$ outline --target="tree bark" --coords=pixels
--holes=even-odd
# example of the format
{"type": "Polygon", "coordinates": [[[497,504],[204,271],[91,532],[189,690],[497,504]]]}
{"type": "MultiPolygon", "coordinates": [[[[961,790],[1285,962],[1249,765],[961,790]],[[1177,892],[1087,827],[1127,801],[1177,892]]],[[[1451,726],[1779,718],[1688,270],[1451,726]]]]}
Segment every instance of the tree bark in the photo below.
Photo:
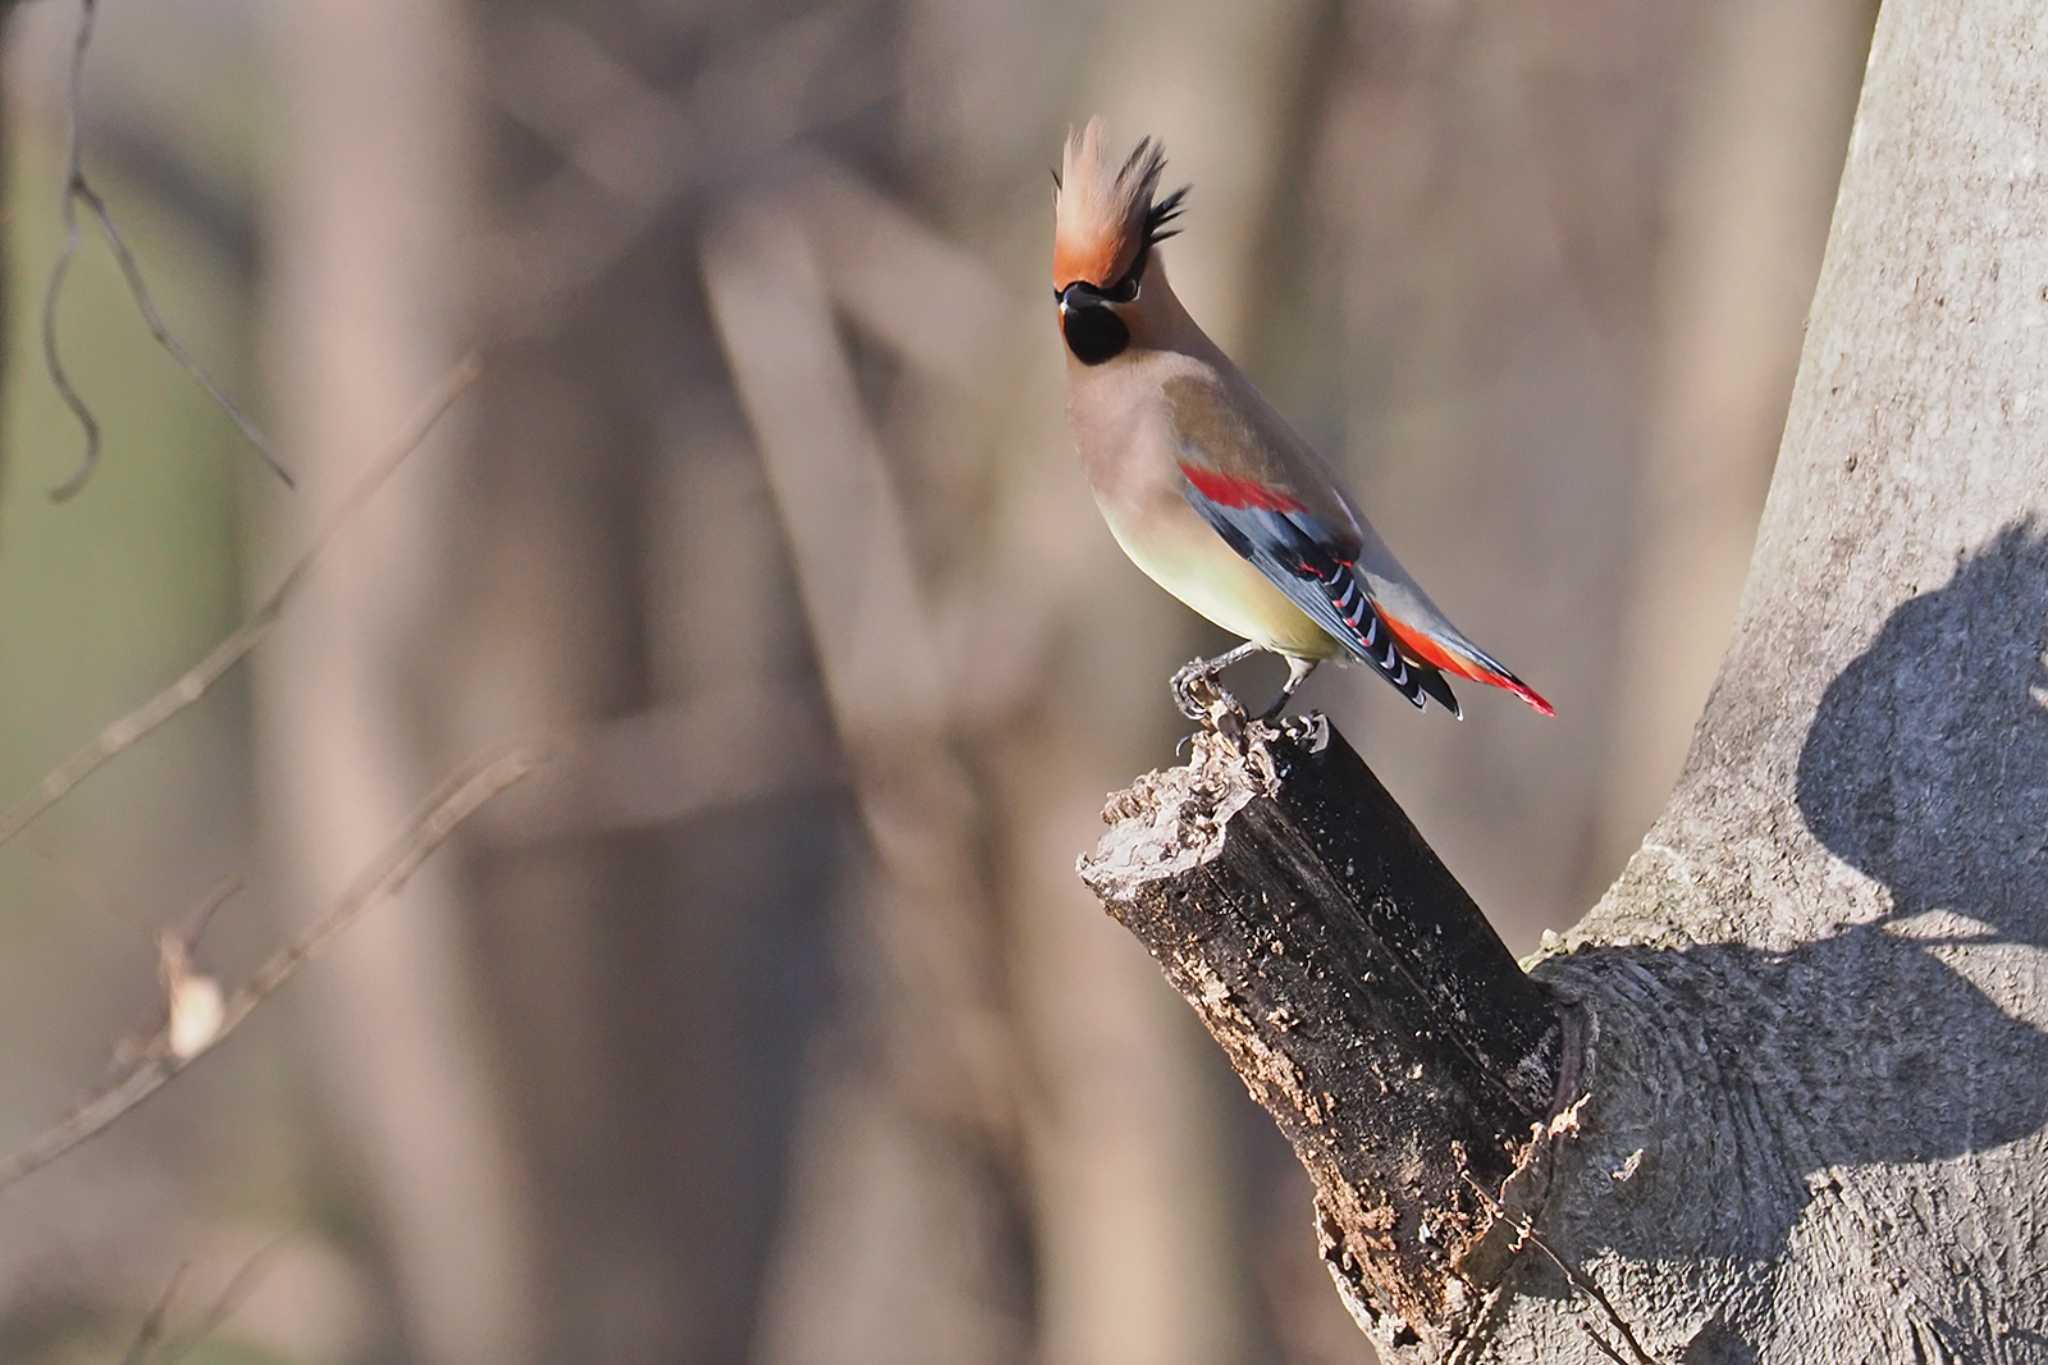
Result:
{"type": "MultiPolygon", "coordinates": [[[[1389,1360],[1762,1362],[2025,1361],[2048,1353],[2048,1296],[2039,1292],[2048,1226],[2035,1212],[2048,1188],[2048,888],[2048,437],[2040,396],[2048,306],[2048,101],[2040,82],[2048,23],[2032,0],[1983,0],[1966,8],[1895,0],[1880,17],[1782,448],[1733,642],[1670,804],[1609,894],[1531,973],[1597,1021],[1590,1089],[1536,1225],[1549,1257],[1524,1248],[1492,1313],[1477,1316],[1450,1350],[1428,1334],[1383,1352],[1389,1360]]],[[[1327,1039],[1333,1017],[1304,1018],[1291,1036],[1327,1039]]],[[[1228,849],[1256,801],[1214,836],[1228,849]]],[[[1338,1113],[1371,1092],[1339,1092],[1338,1113]]]]}
{"type": "Polygon", "coordinates": [[[1319,1249],[1354,1320],[1385,1348],[1415,1343],[1444,1354],[1467,1332],[1499,1278],[1514,1223],[1541,1199],[1551,1116],[1566,1110],[1580,1082],[1581,1016],[1523,973],[1484,917],[1346,742],[1315,721],[1276,731],[1257,725],[1240,741],[1204,732],[1189,765],[1142,779],[1104,811],[1112,826],[1080,872],[1114,917],[1143,941],[1294,1147],[1315,1186],[1319,1249]]]}

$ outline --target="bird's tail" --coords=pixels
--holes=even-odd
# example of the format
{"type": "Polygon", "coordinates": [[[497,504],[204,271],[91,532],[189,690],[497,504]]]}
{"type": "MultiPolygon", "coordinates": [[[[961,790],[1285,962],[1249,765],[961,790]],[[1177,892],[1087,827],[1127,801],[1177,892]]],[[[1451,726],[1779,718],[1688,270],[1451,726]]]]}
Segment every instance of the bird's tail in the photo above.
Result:
{"type": "Polygon", "coordinates": [[[1433,634],[1398,620],[1375,602],[1380,616],[1406,652],[1418,660],[1444,672],[1508,690],[1544,716],[1554,716],[1555,710],[1548,701],[1492,656],[1465,639],[1433,634]]]}

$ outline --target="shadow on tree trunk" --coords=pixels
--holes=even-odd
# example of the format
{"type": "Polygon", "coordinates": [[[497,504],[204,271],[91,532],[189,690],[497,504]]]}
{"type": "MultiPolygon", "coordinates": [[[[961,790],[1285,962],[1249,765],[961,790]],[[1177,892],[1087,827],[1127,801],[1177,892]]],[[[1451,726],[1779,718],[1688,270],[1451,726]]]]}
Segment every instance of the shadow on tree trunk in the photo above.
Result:
{"type": "MultiPolygon", "coordinates": [[[[1838,1200],[1878,1237],[1916,1237],[1947,1219],[1942,1185],[1929,1181],[1917,1228],[1863,1193],[1874,1182],[1914,1183],[1914,1169],[2026,1139],[2048,1124],[2048,1020],[2022,1017],[2048,934],[2048,564],[2048,533],[2023,520],[1960,561],[1950,580],[1894,609],[1873,643],[1829,684],[1797,761],[1797,807],[1811,833],[1837,858],[1887,888],[1890,910],[1781,953],[1735,944],[1599,946],[1546,962],[1536,974],[1573,995],[1600,1001],[1601,1077],[1592,1104],[1626,1072],[1654,1101],[1614,1117],[1612,1150],[1641,1153],[1616,1169],[1578,1169],[1566,1206],[1629,1208],[1625,1215],[1580,1223],[1577,1251],[1652,1264],[1721,1262],[1766,1302],[1782,1288],[1776,1266],[1815,1201],[1838,1200]]],[[[1757,1349],[1707,1325],[1694,1338],[1686,1362],[1755,1360],[1757,1349]]],[[[1991,1329],[1937,1318],[1909,1325],[1952,1353],[1991,1329]]],[[[1777,892],[1778,870],[1761,864],[1730,892],[1769,902],[1777,892]]],[[[1564,1280],[1543,1269],[1523,1283],[1525,1291],[1568,1295],[1564,1280]]],[[[1799,670],[1799,658],[1757,659],[1755,668],[1799,670]]],[[[2000,1250],[1996,1230],[1983,1231],[1995,1255],[2026,1255],[2025,1244],[2000,1250]]]]}

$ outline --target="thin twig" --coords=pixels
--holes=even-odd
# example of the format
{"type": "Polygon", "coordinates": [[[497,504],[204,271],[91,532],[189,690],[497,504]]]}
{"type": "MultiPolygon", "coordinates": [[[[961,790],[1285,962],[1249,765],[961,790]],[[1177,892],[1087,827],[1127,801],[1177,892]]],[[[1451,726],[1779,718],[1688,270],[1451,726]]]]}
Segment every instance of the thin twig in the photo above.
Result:
{"type": "Polygon", "coordinates": [[[123,1359],[123,1365],[145,1365],[163,1337],[165,1320],[189,1266],[181,1263],[174,1271],[154,1306],[144,1320],[123,1359]]]}
{"type": "Polygon", "coordinates": [[[132,1070],[0,1160],[0,1190],[11,1185],[101,1133],[145,1101],[194,1061],[212,1052],[306,963],[358,920],[370,908],[397,892],[417,869],[467,819],[490,800],[540,767],[550,756],[545,746],[518,747],[472,764],[457,773],[428,799],[392,842],[358,876],[355,882],[309,930],[270,958],[226,1002],[218,1028],[204,1045],[181,1060],[169,1052],[167,1036],[160,1033],[132,1070]]]}
{"type": "Polygon", "coordinates": [[[1582,1320],[1578,1323],[1585,1334],[1602,1354],[1621,1365],[1629,1365],[1629,1363],[1612,1344],[1608,1342],[1595,1331],[1590,1324],[1582,1320]]]}
{"type": "Polygon", "coordinates": [[[1638,1365],[1657,1365],[1656,1361],[1643,1348],[1627,1322],[1592,1278],[1562,1259],[1524,1218],[1518,1225],[1519,1232],[1540,1250],[1566,1277],[1571,1284],[1592,1299],[1605,1313],[1628,1346],[1638,1365]]]}
{"type": "Polygon", "coordinates": [[[159,1354],[165,1365],[176,1365],[214,1335],[239,1310],[259,1284],[272,1259],[298,1233],[295,1228],[278,1235],[260,1247],[243,1262],[194,1326],[180,1335],[176,1343],[165,1347],[159,1354]]]}
{"type": "Polygon", "coordinates": [[[290,488],[296,483],[251,418],[215,381],[168,326],[154,300],[138,262],[118,228],[108,206],[86,177],[82,164],[83,75],[96,17],[97,0],[81,0],[80,22],[73,47],[67,101],[66,167],[61,206],[64,240],[47,285],[42,314],[42,338],[45,361],[54,384],[83,429],[86,444],[78,469],[50,493],[53,500],[64,501],[81,490],[97,465],[101,443],[100,426],[64,368],[56,335],[56,311],[61,290],[81,240],[76,207],[82,201],[93,213],[121,269],[130,292],[152,336],[228,416],[271,471],[290,488]]]}
{"type": "MultiPolygon", "coordinates": [[[[1534,1245],[1555,1265],[1573,1287],[1583,1293],[1601,1308],[1629,1347],[1637,1365],[1658,1365],[1657,1361],[1646,1352],[1619,1311],[1591,1277],[1566,1262],[1535,1229],[1530,1219],[1525,1216],[1512,1220],[1518,1239],[1534,1245]]],[[[1467,1175],[1465,1181],[1487,1205],[1496,1219],[1509,1216],[1490,1193],[1467,1175]]],[[[1613,1347],[1588,1329],[1594,1341],[1612,1354],[1613,1347]]]]}
{"type": "Polygon", "coordinates": [[[90,44],[96,12],[96,0],[81,0],[81,15],[73,49],[69,84],[66,165],[60,212],[65,236],[50,274],[43,301],[41,337],[46,366],[54,386],[85,432],[85,449],[79,469],[65,482],[52,491],[52,499],[63,500],[77,493],[97,465],[100,443],[99,423],[73,385],[63,365],[57,342],[56,309],[61,290],[80,243],[74,188],[82,179],[80,113],[85,55],[90,44]]]}
{"type": "Polygon", "coordinates": [[[240,874],[229,874],[215,883],[188,917],[187,926],[177,935],[187,949],[195,949],[215,913],[244,889],[244,883],[240,874]]]}
{"type": "Polygon", "coordinates": [[[264,640],[338,534],[423,441],[439,419],[480,374],[481,364],[473,352],[442,377],[393,447],[365,471],[341,498],[308,548],[248,619],[182,676],[133,711],[108,725],[98,736],[47,774],[33,791],[0,814],[0,847],[31,825],[98,768],[201,699],[229,671],[264,640]]]}
{"type": "Polygon", "coordinates": [[[204,390],[218,407],[231,419],[265,464],[289,489],[297,487],[294,477],[278,458],[267,439],[241,407],[217,383],[167,325],[147,285],[139,263],[120,232],[104,200],[82,175],[73,186],[73,194],[91,209],[123,273],[131,293],[151,335],[204,390]]]}

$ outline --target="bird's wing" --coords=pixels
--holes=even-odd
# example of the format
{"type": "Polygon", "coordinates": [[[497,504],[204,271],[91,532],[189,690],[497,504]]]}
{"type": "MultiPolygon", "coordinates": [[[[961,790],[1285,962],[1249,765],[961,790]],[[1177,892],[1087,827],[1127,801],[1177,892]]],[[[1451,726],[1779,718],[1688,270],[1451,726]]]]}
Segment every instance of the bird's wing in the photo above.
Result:
{"type": "Polygon", "coordinates": [[[1242,375],[1220,358],[1206,374],[1177,376],[1164,384],[1182,493],[1197,513],[1238,553],[1353,656],[1369,665],[1420,710],[1431,696],[1455,715],[1461,714],[1457,700],[1434,666],[1402,658],[1395,638],[1371,600],[1357,568],[1361,547],[1380,542],[1364,529],[1333,478],[1242,375]]]}
{"type": "Polygon", "coordinates": [[[1207,378],[1179,377],[1164,384],[1186,495],[1208,522],[1325,630],[1396,685],[1416,705],[1424,692],[1461,715],[1444,673],[1509,690],[1544,715],[1555,714],[1548,702],[1454,627],[1345,495],[1334,474],[1228,361],[1218,361],[1207,378]],[[1413,687],[1396,679],[1404,674],[1421,680],[1413,687]]]}
{"type": "Polygon", "coordinates": [[[1457,701],[1435,666],[1411,664],[1398,650],[1396,633],[1383,621],[1356,575],[1356,535],[1348,528],[1336,529],[1310,511],[1292,492],[1250,479],[1230,476],[1187,459],[1180,462],[1186,500],[1231,547],[1354,656],[1367,664],[1420,710],[1432,696],[1454,714],[1461,714],[1457,701]]]}

